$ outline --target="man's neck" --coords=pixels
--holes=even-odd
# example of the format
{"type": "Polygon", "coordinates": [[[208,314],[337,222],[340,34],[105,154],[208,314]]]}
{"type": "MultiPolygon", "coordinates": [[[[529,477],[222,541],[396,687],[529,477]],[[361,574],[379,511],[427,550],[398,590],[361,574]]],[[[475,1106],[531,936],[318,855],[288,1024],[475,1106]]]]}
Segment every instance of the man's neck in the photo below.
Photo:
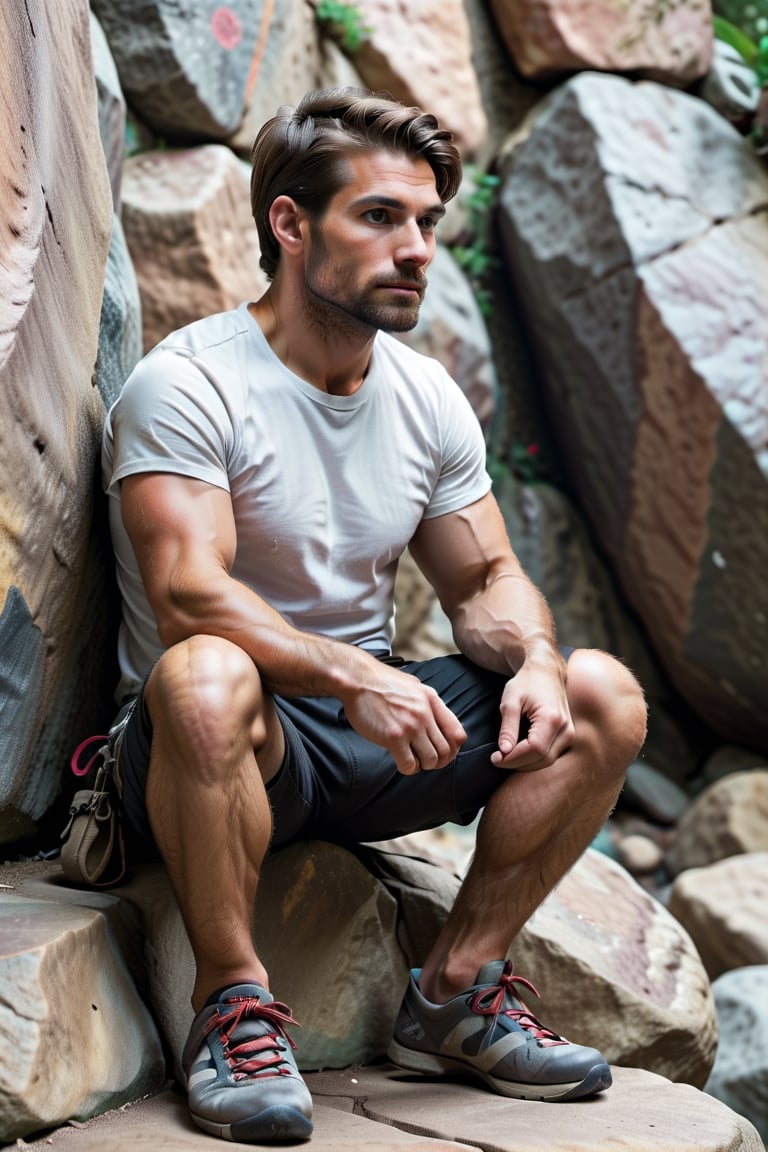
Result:
{"type": "Polygon", "coordinates": [[[273,283],[259,300],[249,304],[249,311],[258,324],[276,356],[294,373],[321,391],[337,395],[352,395],[361,387],[368,370],[376,332],[361,325],[334,324],[325,317],[308,316],[303,302],[286,299],[273,283]]]}

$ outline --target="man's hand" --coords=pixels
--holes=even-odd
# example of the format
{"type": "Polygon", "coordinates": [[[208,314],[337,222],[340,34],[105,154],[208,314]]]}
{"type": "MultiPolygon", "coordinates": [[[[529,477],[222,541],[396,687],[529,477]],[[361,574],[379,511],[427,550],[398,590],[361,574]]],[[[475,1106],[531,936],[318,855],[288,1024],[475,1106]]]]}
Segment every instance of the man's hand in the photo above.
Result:
{"type": "Polygon", "coordinates": [[[466,740],[466,734],[460,722],[432,687],[423,684],[415,677],[390,666],[379,662],[371,677],[366,677],[364,683],[344,695],[343,701],[348,721],[360,735],[390,752],[400,773],[406,775],[443,768],[451,763],[466,740]]]}
{"type": "Polygon", "coordinates": [[[564,671],[555,663],[532,663],[526,660],[517,673],[507,684],[502,696],[499,750],[490,758],[494,766],[524,771],[535,771],[552,765],[572,744],[575,733],[566,694],[564,671]]]}

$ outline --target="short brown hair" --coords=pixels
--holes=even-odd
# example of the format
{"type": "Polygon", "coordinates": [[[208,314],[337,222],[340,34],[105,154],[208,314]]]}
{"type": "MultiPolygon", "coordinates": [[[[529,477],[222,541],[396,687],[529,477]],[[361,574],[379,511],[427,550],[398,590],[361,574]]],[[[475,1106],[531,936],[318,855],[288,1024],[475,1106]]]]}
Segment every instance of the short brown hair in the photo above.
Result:
{"type": "Polygon", "coordinates": [[[349,87],[311,91],[294,107],[284,106],[261,128],[252,147],[251,203],[261,248],[260,265],[270,281],[276,275],[281,250],[270,228],[269,214],[272,203],[280,194],[289,196],[316,220],[321,218],[330,200],[349,178],[345,161],[352,153],[379,150],[425,158],[434,172],[438,196],[445,203],[456,194],[461,177],[461,157],[450,132],[440,127],[436,118],[418,108],[405,106],[385,94],[349,87]]]}

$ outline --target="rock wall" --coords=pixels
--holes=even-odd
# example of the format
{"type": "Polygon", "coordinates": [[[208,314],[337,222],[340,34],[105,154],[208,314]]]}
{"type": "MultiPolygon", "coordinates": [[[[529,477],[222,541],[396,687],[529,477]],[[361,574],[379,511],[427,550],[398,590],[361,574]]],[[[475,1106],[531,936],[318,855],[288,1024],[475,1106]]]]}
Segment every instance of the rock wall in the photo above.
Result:
{"type": "Polygon", "coordinates": [[[59,792],[62,762],[77,730],[94,722],[109,657],[102,587],[111,568],[94,525],[95,466],[105,408],[94,382],[101,304],[113,210],[103,148],[100,142],[87,4],[80,0],[63,0],[55,5],[30,0],[3,5],[0,15],[0,133],[4,157],[0,177],[0,387],[3,396],[0,471],[0,838],[12,838],[15,829],[43,816],[59,792]]]}

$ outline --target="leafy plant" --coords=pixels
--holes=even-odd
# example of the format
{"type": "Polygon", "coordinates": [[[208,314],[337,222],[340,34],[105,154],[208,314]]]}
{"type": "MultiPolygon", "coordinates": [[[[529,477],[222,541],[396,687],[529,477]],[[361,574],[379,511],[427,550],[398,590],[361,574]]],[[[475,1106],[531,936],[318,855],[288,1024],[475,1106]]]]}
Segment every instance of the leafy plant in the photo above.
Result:
{"type": "Polygon", "coordinates": [[[475,167],[470,167],[467,171],[475,186],[467,199],[468,217],[464,237],[450,249],[458,264],[462,267],[471,283],[481,314],[488,316],[491,306],[491,294],[484,281],[488,273],[498,264],[488,249],[489,226],[490,216],[497,201],[500,178],[494,174],[486,173],[475,167]]]}
{"type": "Polygon", "coordinates": [[[341,0],[319,0],[316,9],[316,19],[320,25],[327,25],[329,33],[336,39],[344,51],[351,55],[358,51],[369,35],[372,29],[363,23],[363,14],[355,4],[345,3],[341,0]]]}
{"type": "Polygon", "coordinates": [[[721,16],[714,16],[713,20],[715,36],[735,49],[750,67],[754,70],[759,87],[765,87],[768,83],[768,34],[761,36],[757,43],[742,29],[721,16]]]}

